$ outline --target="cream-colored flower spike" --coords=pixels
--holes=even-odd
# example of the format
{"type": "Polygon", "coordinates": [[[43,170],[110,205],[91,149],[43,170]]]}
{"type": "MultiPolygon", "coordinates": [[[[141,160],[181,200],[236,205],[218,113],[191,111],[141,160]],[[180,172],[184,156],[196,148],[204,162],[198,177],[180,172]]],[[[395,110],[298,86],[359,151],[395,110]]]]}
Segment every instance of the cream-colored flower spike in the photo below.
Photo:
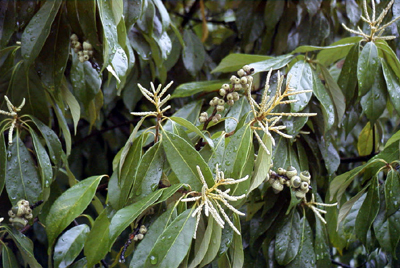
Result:
{"type": "Polygon", "coordinates": [[[316,205],[322,206],[329,207],[337,206],[337,203],[330,204],[322,203],[315,202],[315,198],[313,193],[310,202],[307,202],[306,198],[304,198],[305,202],[305,205],[312,209],[316,216],[325,224],[326,224],[326,220],[321,216],[321,213],[326,214],[327,212],[327,211],[317,208],[316,205]]]}
{"type": "Polygon", "coordinates": [[[316,113],[277,113],[272,111],[275,107],[281,104],[288,104],[296,102],[298,100],[283,100],[284,98],[295,95],[312,92],[312,90],[295,91],[294,89],[289,87],[290,77],[288,78],[283,94],[281,91],[284,79],[284,77],[278,70],[278,82],[275,96],[271,97],[267,95],[269,88],[269,83],[272,71],[272,69],[268,72],[264,92],[260,103],[258,103],[252,98],[250,90],[247,91],[247,95],[253,114],[253,118],[250,123],[253,132],[260,144],[269,155],[270,153],[262,141],[256,130],[262,130],[266,134],[270,136],[274,146],[275,142],[270,133],[272,131],[286,138],[291,138],[293,137],[280,131],[287,127],[283,125],[276,125],[279,120],[284,116],[293,116],[297,117],[302,116],[316,116],[316,113]]]}
{"type": "Polygon", "coordinates": [[[220,227],[223,228],[225,223],[222,216],[235,232],[240,235],[239,231],[234,225],[228,216],[219,202],[223,204],[233,212],[239,215],[244,216],[245,214],[241,212],[228,203],[228,201],[236,201],[245,198],[245,194],[238,196],[233,196],[229,195],[230,189],[223,191],[217,188],[222,185],[226,185],[237,184],[246,180],[250,177],[248,176],[237,180],[230,178],[224,178],[224,173],[218,169],[218,163],[216,166],[216,171],[215,184],[209,189],[201,170],[199,166],[196,167],[200,178],[203,184],[201,193],[193,191],[188,193],[187,195],[195,195],[192,197],[181,199],[181,202],[189,202],[196,201],[197,207],[192,214],[192,217],[196,217],[196,225],[194,234],[193,238],[195,239],[198,226],[201,217],[201,213],[204,207],[204,212],[207,217],[211,214],[211,215],[220,227]]]}
{"type": "Polygon", "coordinates": [[[138,84],[138,86],[144,97],[150,101],[156,107],[156,111],[148,112],[131,112],[132,115],[139,116],[147,116],[151,115],[155,116],[159,118],[162,118],[164,112],[171,108],[171,106],[169,105],[163,109],[161,109],[164,104],[169,100],[171,96],[169,94],[163,99],[161,99],[162,97],[165,93],[170,87],[173,83],[173,81],[172,81],[161,90],[162,85],[161,84],[155,89],[154,85],[151,81],[150,83],[151,87],[151,91],[146,89],[142,85],[138,84]]]}
{"type": "Polygon", "coordinates": [[[348,31],[354,34],[362,36],[364,38],[363,40],[368,42],[377,40],[381,39],[382,40],[391,40],[396,38],[396,36],[381,36],[383,33],[385,28],[397,21],[400,17],[400,15],[389,22],[381,26],[380,25],[393,4],[395,0],[391,0],[386,7],[376,19],[375,16],[375,4],[374,0],[371,1],[372,5],[372,12],[371,17],[369,16],[367,6],[366,0],[363,0],[363,12],[365,16],[362,15],[361,18],[364,21],[369,24],[370,30],[369,35],[363,32],[360,27],[357,27],[357,31],[349,28],[342,23],[342,26],[348,31]]]}
{"type": "Polygon", "coordinates": [[[21,110],[25,104],[25,98],[23,98],[22,103],[17,107],[13,105],[10,101],[7,96],[4,96],[4,97],[6,101],[9,112],[1,110],[0,109],[0,114],[3,114],[12,117],[10,126],[8,136],[8,142],[10,146],[12,143],[12,141],[13,131],[16,125],[18,119],[18,115],[17,112],[21,111],[21,110]]]}

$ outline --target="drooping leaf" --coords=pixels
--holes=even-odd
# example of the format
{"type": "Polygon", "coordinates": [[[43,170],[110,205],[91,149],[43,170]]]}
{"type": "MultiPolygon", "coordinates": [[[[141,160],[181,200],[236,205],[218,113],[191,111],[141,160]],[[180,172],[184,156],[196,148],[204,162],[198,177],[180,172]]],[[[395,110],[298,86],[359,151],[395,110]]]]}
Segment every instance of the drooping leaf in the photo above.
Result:
{"type": "Polygon", "coordinates": [[[208,144],[213,150],[214,146],[213,141],[201,131],[194,125],[189,121],[183,118],[171,116],[170,119],[184,127],[185,127],[190,131],[194,132],[206,141],[207,141],[208,144]]]}
{"type": "MultiPolygon", "coordinates": [[[[315,226],[315,236],[314,245],[316,261],[317,267],[327,267],[331,265],[330,252],[330,247],[328,235],[326,225],[323,223],[318,219],[316,219],[315,226]]],[[[317,202],[318,202],[322,201],[317,194],[317,202]]],[[[337,208],[333,207],[331,208],[335,209],[337,208]]]]}
{"type": "Polygon", "coordinates": [[[82,213],[91,202],[100,181],[104,176],[92,176],[76,184],[67,190],[58,198],[56,200],[51,207],[47,217],[46,218],[46,231],[49,243],[49,252],[51,252],[52,245],[59,234],[78,216],[82,213]]]}
{"type": "Polygon", "coordinates": [[[166,155],[168,161],[172,169],[177,176],[180,182],[185,183],[191,185],[192,190],[201,191],[202,185],[196,166],[199,166],[206,181],[210,188],[214,183],[213,177],[209,167],[199,153],[186,141],[182,138],[172,133],[166,131],[162,131],[163,139],[163,145],[166,155]]]}
{"type": "Polygon", "coordinates": [[[380,204],[379,199],[380,201],[378,182],[378,177],[373,178],[366,197],[361,207],[356,220],[355,227],[356,225],[355,231],[356,235],[365,246],[367,242],[367,232],[371,227],[379,211],[380,204]]]}
{"type": "MultiPolygon", "coordinates": [[[[238,233],[234,232],[233,237],[232,245],[229,249],[229,254],[232,267],[243,267],[244,263],[244,256],[243,247],[242,236],[237,234],[238,233]]],[[[240,222],[239,217],[237,214],[233,214],[233,222],[235,226],[238,230],[241,230],[240,222]]]]}
{"type": "Polygon", "coordinates": [[[53,170],[51,164],[50,159],[45,149],[35,132],[30,128],[30,133],[32,138],[36,153],[37,160],[40,168],[39,167],[39,171],[41,178],[41,185],[44,187],[49,187],[53,177],[53,170]]]}
{"type": "MultiPolygon", "coordinates": [[[[312,70],[310,66],[307,62],[303,61],[298,61],[293,65],[288,74],[288,77],[291,77],[289,84],[289,86],[295,90],[292,92],[307,90],[313,90],[312,70]]],[[[310,100],[313,93],[309,92],[307,93],[303,93],[289,96],[289,100],[297,100],[297,102],[291,103],[291,112],[298,112],[304,109],[310,100]]]]}
{"type": "Polygon", "coordinates": [[[185,67],[192,76],[195,76],[198,71],[202,68],[205,58],[205,51],[202,43],[200,39],[190,30],[186,29],[183,34],[183,38],[185,43],[185,47],[183,49],[182,57],[185,67]]]}
{"type": "Polygon", "coordinates": [[[367,43],[362,50],[359,56],[357,67],[357,74],[359,89],[359,96],[365,95],[372,86],[374,82],[380,63],[378,55],[378,51],[376,45],[372,42],[367,42],[367,43]]]}
{"type": "Polygon", "coordinates": [[[207,251],[201,262],[199,266],[202,267],[214,260],[218,253],[221,243],[221,237],[222,229],[214,220],[213,223],[213,231],[211,237],[211,242],[208,246],[207,251]]]}
{"type": "Polygon", "coordinates": [[[260,55],[244,54],[233,53],[231,54],[230,54],[224,58],[222,60],[217,67],[213,69],[211,73],[222,72],[222,73],[231,72],[235,72],[242,68],[245,65],[258,62],[267,60],[273,58],[269,56],[260,55]]]}
{"type": "Polygon", "coordinates": [[[275,70],[277,70],[285,66],[293,59],[293,55],[289,54],[285,54],[287,55],[282,55],[277,57],[249,64],[250,68],[253,68],[255,73],[264,72],[270,71],[270,69],[275,70]]]}
{"type": "Polygon", "coordinates": [[[116,46],[118,43],[118,38],[116,28],[117,24],[113,14],[111,6],[112,2],[97,0],[97,4],[100,17],[103,27],[103,60],[104,64],[102,70],[109,66],[110,62],[111,61],[116,50],[116,46]]]}
{"type": "Polygon", "coordinates": [[[346,99],[346,105],[349,105],[354,99],[358,95],[356,94],[357,76],[357,64],[359,56],[359,44],[354,44],[351,49],[347,55],[341,71],[338,80],[338,84],[342,91],[346,99]]]}
{"type": "Polygon", "coordinates": [[[145,7],[146,7],[147,1],[143,0],[139,1],[134,1],[124,0],[124,18],[126,25],[127,30],[129,31],[139,18],[141,15],[145,7]]]}
{"type": "Polygon", "coordinates": [[[11,268],[18,267],[17,259],[16,258],[13,252],[7,245],[3,244],[1,253],[2,255],[2,267],[5,268],[11,268]]]}
{"type": "Polygon", "coordinates": [[[146,268],[152,265],[156,265],[160,267],[172,267],[170,268],[178,267],[185,256],[190,247],[195,229],[195,219],[191,215],[193,211],[188,209],[177,217],[162,233],[155,242],[153,247],[148,256],[144,265],[146,268]],[[179,251],[179,255],[175,254],[179,251]]]}
{"type": "Polygon", "coordinates": [[[39,196],[41,195],[42,187],[37,170],[36,170],[34,162],[28,150],[19,137],[19,132],[17,129],[12,145],[9,145],[8,151],[7,171],[5,180],[6,182],[6,189],[11,202],[14,206],[19,200],[23,199],[28,200],[32,204],[39,200],[39,196]]]}
{"type": "Polygon", "coordinates": [[[81,224],[70,229],[63,234],[58,240],[55,246],[53,258],[55,267],[63,268],[69,266],[75,259],[79,254],[83,248],[86,237],[90,230],[86,224],[81,224]]]}
{"type": "Polygon", "coordinates": [[[209,246],[212,238],[214,223],[214,218],[212,217],[208,217],[208,219],[207,226],[204,232],[204,235],[199,232],[198,231],[198,235],[196,238],[194,248],[195,246],[195,251],[196,253],[193,259],[188,267],[190,268],[194,268],[198,266],[202,261],[207,252],[209,246]]]}
{"type": "Polygon", "coordinates": [[[61,93],[70,110],[74,125],[74,132],[75,136],[77,132],[77,126],[80,119],[81,110],[78,101],[69,89],[67,85],[66,79],[63,79],[61,87],[61,93]]]}
{"type": "Polygon", "coordinates": [[[249,104],[249,103],[245,97],[240,97],[239,101],[235,102],[235,105],[231,107],[229,111],[226,115],[227,119],[223,122],[225,122],[225,130],[228,134],[229,133],[235,130],[239,124],[235,119],[240,119],[247,115],[251,108],[249,104]]]}
{"type": "Polygon", "coordinates": [[[5,140],[4,135],[5,134],[0,132],[0,194],[2,193],[5,183],[6,179],[6,175],[7,159],[7,154],[5,140]]]}
{"type": "Polygon", "coordinates": [[[286,265],[292,261],[296,256],[300,248],[301,236],[301,232],[300,217],[297,211],[293,210],[290,214],[285,216],[281,226],[279,226],[276,234],[275,247],[275,257],[277,261],[280,265],[286,265]]]}
{"type": "Polygon", "coordinates": [[[373,145],[377,146],[379,139],[379,138],[376,127],[374,125],[375,131],[372,126],[371,128],[370,122],[368,122],[360,133],[358,139],[357,150],[358,148],[359,155],[363,156],[371,154],[375,149],[373,145]]]}
{"type": "Polygon", "coordinates": [[[164,189],[161,189],[148,195],[144,198],[139,201],[121,209],[116,212],[111,221],[109,228],[109,239],[110,237],[109,251],[117,238],[122,232],[126,228],[145,210],[156,202],[161,195],[164,189]]]}
{"type": "Polygon", "coordinates": [[[269,178],[269,173],[271,161],[272,153],[272,138],[266,134],[264,134],[262,140],[264,144],[269,151],[270,152],[266,152],[262,146],[259,147],[259,150],[257,156],[251,183],[249,190],[249,192],[250,192],[255,189],[265,180],[269,178]]]}
{"type": "Polygon", "coordinates": [[[400,114],[400,84],[399,77],[396,76],[393,71],[387,64],[384,60],[381,60],[383,72],[385,79],[390,100],[398,114],[399,112],[400,114]]]}
{"type": "Polygon", "coordinates": [[[362,40],[362,37],[356,36],[352,37],[350,37],[344,38],[330,45],[331,49],[323,50],[319,52],[317,56],[317,60],[324,66],[328,66],[342,58],[346,57],[353,46],[350,44],[355,44],[362,40]]]}
{"type": "Polygon", "coordinates": [[[313,92],[319,101],[320,101],[323,114],[325,127],[325,131],[328,131],[334,125],[335,121],[335,111],[333,103],[327,91],[316,73],[313,70],[312,74],[313,92]]]}
{"type": "Polygon", "coordinates": [[[397,211],[399,210],[400,206],[400,178],[398,174],[395,170],[390,170],[387,175],[387,177],[385,183],[385,193],[386,209],[387,217],[389,217],[397,211]]]}
{"type": "Polygon", "coordinates": [[[62,3],[61,1],[49,1],[44,3],[40,9],[34,16],[24,30],[21,39],[21,53],[23,57],[26,62],[26,67],[28,67],[32,64],[39,54],[49,34],[50,34],[51,26],[62,3]]]}
{"type": "MultiPolygon", "coordinates": [[[[33,242],[23,234],[15,229],[15,228],[10,227],[7,225],[2,225],[2,227],[6,229],[8,234],[13,240],[22,256],[23,260],[27,263],[32,267],[39,268],[43,267],[39,264],[34,256],[33,247],[33,242]]],[[[12,266],[15,267],[17,266],[12,266]]]]}

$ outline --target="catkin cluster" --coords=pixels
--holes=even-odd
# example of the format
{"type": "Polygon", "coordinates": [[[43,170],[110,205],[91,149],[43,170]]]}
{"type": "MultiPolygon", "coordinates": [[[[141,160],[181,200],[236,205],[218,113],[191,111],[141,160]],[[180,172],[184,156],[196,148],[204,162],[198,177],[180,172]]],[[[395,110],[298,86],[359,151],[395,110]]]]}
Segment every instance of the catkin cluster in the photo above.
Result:
{"type": "Polygon", "coordinates": [[[92,56],[93,58],[93,48],[91,44],[89,42],[85,41],[84,40],[83,44],[80,43],[77,35],[76,34],[72,34],[70,38],[72,47],[74,50],[74,52],[78,54],[78,58],[80,62],[84,62],[89,60],[92,56]]]}
{"type": "Polygon", "coordinates": [[[9,220],[15,228],[20,229],[21,229],[27,225],[28,221],[28,220],[33,218],[32,210],[29,205],[29,201],[25,200],[21,199],[23,200],[18,201],[16,206],[15,206],[10,210],[8,212],[9,218],[10,216],[9,220]]]}
{"type": "Polygon", "coordinates": [[[300,199],[305,197],[306,193],[310,190],[310,184],[311,176],[308,171],[302,171],[298,176],[298,172],[293,166],[289,166],[286,170],[282,168],[278,168],[277,172],[270,171],[270,175],[269,182],[272,186],[275,193],[278,193],[283,190],[285,185],[292,188],[295,192],[296,197],[300,199]]]}
{"type": "MultiPolygon", "coordinates": [[[[239,100],[240,96],[237,91],[242,89],[246,90],[250,89],[253,79],[252,74],[254,73],[254,69],[247,65],[244,66],[237,72],[238,76],[233,75],[230,79],[231,84],[223,84],[219,90],[219,95],[222,97],[215,97],[209,102],[210,106],[215,107],[215,112],[223,112],[225,108],[225,103],[229,106],[233,106],[235,102],[239,100]]],[[[205,122],[210,119],[206,111],[200,114],[199,120],[201,124],[205,122]]],[[[216,124],[221,118],[221,114],[216,113],[214,112],[211,120],[216,124]]]]}

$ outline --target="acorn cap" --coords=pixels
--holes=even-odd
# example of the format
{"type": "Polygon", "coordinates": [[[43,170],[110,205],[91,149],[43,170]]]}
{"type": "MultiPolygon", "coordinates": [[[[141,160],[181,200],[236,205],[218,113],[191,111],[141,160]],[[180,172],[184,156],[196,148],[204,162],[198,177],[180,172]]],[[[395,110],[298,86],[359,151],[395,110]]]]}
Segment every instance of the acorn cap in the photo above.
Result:
{"type": "Polygon", "coordinates": [[[298,173],[296,169],[292,166],[289,166],[286,171],[286,175],[290,180],[294,175],[295,177],[298,173]]]}

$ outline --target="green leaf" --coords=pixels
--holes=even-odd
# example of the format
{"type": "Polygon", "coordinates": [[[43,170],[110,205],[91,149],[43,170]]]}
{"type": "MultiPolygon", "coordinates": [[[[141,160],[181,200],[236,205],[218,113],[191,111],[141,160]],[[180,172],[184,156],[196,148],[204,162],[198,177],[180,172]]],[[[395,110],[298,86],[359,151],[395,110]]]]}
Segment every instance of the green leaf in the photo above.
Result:
{"type": "Polygon", "coordinates": [[[280,265],[286,265],[292,261],[296,256],[300,248],[301,236],[300,238],[301,231],[300,218],[298,213],[295,209],[290,214],[285,216],[282,224],[278,228],[276,235],[275,246],[275,251],[276,255],[275,257],[277,261],[280,265]]]}
{"type": "Polygon", "coordinates": [[[76,11],[80,26],[87,41],[92,45],[95,50],[101,49],[98,34],[97,24],[96,17],[96,1],[83,1],[75,0],[76,7],[76,11]]]}
{"type": "MultiPolygon", "coordinates": [[[[130,196],[135,200],[143,198],[152,192],[158,189],[159,184],[162,174],[162,168],[165,160],[165,156],[161,146],[161,142],[158,142],[148,149],[141,159],[136,170],[136,174],[134,177],[134,183],[132,188],[132,192],[130,196]]],[[[137,159],[134,160],[137,161],[137,159]]]]}
{"type": "Polygon", "coordinates": [[[55,165],[59,165],[61,161],[61,157],[64,152],[63,152],[62,148],[61,143],[55,132],[36,118],[32,116],[29,116],[30,118],[37,127],[41,133],[46,143],[47,147],[49,151],[49,155],[51,160],[55,165]]]}
{"type": "MultiPolygon", "coordinates": [[[[329,267],[331,264],[330,249],[330,245],[328,236],[326,228],[326,225],[322,223],[319,219],[316,219],[315,224],[315,238],[314,242],[315,248],[315,254],[317,267],[329,267]]],[[[323,200],[318,200],[320,196],[317,196],[317,202],[319,202],[323,200]]],[[[331,208],[337,210],[335,209],[337,208],[333,207],[331,208]]]]}
{"type": "Polygon", "coordinates": [[[187,210],[182,213],[166,228],[156,241],[145,262],[144,267],[150,267],[155,264],[159,267],[172,267],[170,268],[178,267],[190,248],[193,235],[195,231],[195,219],[191,215],[193,211],[191,210],[187,210]],[[179,252],[179,254],[175,253],[179,252]]]}
{"type": "Polygon", "coordinates": [[[163,188],[162,194],[155,204],[157,204],[161,203],[165,201],[173,195],[180,189],[185,185],[181,183],[177,184],[174,184],[166,188],[163,188]]]}
{"type": "MultiPolygon", "coordinates": [[[[301,242],[300,249],[295,259],[286,266],[290,268],[293,267],[311,268],[316,267],[316,256],[314,252],[313,236],[313,232],[306,218],[307,217],[303,217],[299,224],[302,228],[301,233],[301,242]]],[[[315,220],[319,222],[319,219],[315,220]]]]}
{"type": "Polygon", "coordinates": [[[16,258],[13,252],[7,245],[3,244],[2,247],[1,255],[2,257],[2,267],[7,268],[14,268],[19,266],[17,262],[16,258]]]}
{"type": "Polygon", "coordinates": [[[318,145],[325,163],[325,167],[326,167],[329,174],[333,174],[336,171],[340,164],[340,158],[337,150],[334,146],[332,142],[333,141],[321,139],[320,141],[319,139],[318,145]]]}
{"type": "Polygon", "coordinates": [[[355,44],[351,49],[347,55],[341,71],[337,82],[343,93],[345,97],[346,101],[346,105],[349,106],[357,95],[356,93],[357,77],[357,64],[359,57],[359,44],[355,44]]]}
{"type": "Polygon", "coordinates": [[[99,214],[94,223],[90,232],[87,236],[86,240],[84,244],[84,253],[86,257],[87,261],[88,267],[93,267],[97,263],[107,254],[109,247],[109,230],[110,220],[107,213],[109,209],[106,208],[99,214]]]}
{"type": "Polygon", "coordinates": [[[6,179],[6,189],[11,202],[14,206],[19,200],[23,199],[27,200],[32,204],[39,200],[42,189],[37,171],[33,160],[28,150],[19,137],[19,133],[18,129],[16,135],[13,140],[13,144],[9,146],[6,179]]]}
{"type": "Polygon", "coordinates": [[[364,156],[371,154],[375,148],[373,148],[373,145],[377,146],[379,139],[376,127],[375,125],[375,135],[373,129],[370,124],[370,122],[367,122],[367,123],[363,129],[360,133],[358,139],[357,150],[358,148],[359,155],[364,156]],[[375,137],[375,142],[374,140],[375,137]]]}
{"type": "Polygon", "coordinates": [[[396,75],[398,77],[400,77],[400,62],[397,56],[389,45],[383,40],[379,40],[381,41],[376,42],[376,45],[382,53],[386,63],[388,64],[396,75]]]}
{"type": "Polygon", "coordinates": [[[185,127],[192,132],[196,133],[198,135],[206,141],[207,141],[207,144],[213,149],[214,149],[214,145],[212,140],[201,131],[194,125],[189,121],[185,119],[180,117],[176,117],[172,116],[170,119],[182,126],[185,127]]]}
{"type": "MultiPolygon", "coordinates": [[[[337,219],[339,229],[340,224],[343,223],[348,215],[355,209],[356,205],[357,204],[365,200],[365,194],[364,194],[367,188],[367,186],[366,186],[354,196],[347,201],[340,207],[338,215],[338,221],[337,219]]],[[[358,210],[360,209],[358,206],[358,210]]],[[[362,205],[360,204],[359,204],[360,206],[362,205]]]]}
{"type": "Polygon", "coordinates": [[[385,193],[386,209],[387,217],[389,217],[397,211],[400,207],[400,178],[398,172],[394,170],[390,170],[387,175],[387,177],[385,183],[385,193]]]}
{"type": "Polygon", "coordinates": [[[23,234],[18,231],[14,228],[12,228],[7,225],[2,225],[2,227],[6,229],[8,234],[12,238],[20,252],[24,261],[30,265],[30,267],[40,268],[42,267],[37,261],[34,256],[33,249],[33,242],[23,234]]]}
{"type": "Polygon", "coordinates": [[[172,215],[171,214],[175,211],[172,207],[158,217],[148,228],[148,232],[146,234],[144,238],[138,245],[134,252],[132,259],[130,263],[129,268],[139,268],[143,267],[147,257],[152,249],[152,248],[157,240],[163,232],[170,220],[172,215]]]}
{"type": "Polygon", "coordinates": [[[338,46],[340,45],[347,44],[351,44],[351,43],[355,44],[362,40],[362,37],[361,37],[355,36],[357,37],[350,37],[344,38],[330,45],[332,47],[336,47],[334,48],[320,51],[317,56],[317,60],[324,66],[328,66],[337,61],[340,59],[344,58],[348,54],[352,47],[351,45],[347,46],[338,46]]]}
{"type": "MultiPolygon", "coordinates": [[[[235,231],[233,234],[233,240],[230,248],[229,249],[229,253],[232,267],[243,267],[244,263],[244,256],[243,247],[242,236],[237,234],[235,231]]],[[[233,222],[235,226],[238,230],[241,230],[240,221],[239,217],[237,214],[233,214],[233,222]]]]}
{"type": "Polygon", "coordinates": [[[393,71],[387,64],[383,59],[382,62],[382,67],[389,95],[389,98],[394,107],[398,114],[400,114],[400,84],[399,77],[397,77],[393,71]]]}
{"type": "Polygon", "coordinates": [[[359,89],[359,96],[365,95],[372,86],[374,82],[379,66],[380,60],[379,62],[378,51],[376,45],[372,42],[367,42],[367,43],[362,50],[359,56],[357,67],[357,74],[359,89]]]}
{"type": "Polygon", "coordinates": [[[41,185],[46,188],[49,187],[53,177],[53,170],[51,164],[50,159],[44,147],[36,134],[33,130],[33,129],[29,128],[30,133],[32,138],[36,153],[36,155],[38,162],[40,169],[39,167],[39,172],[41,176],[42,180],[41,181],[41,185]]]}
{"type": "Polygon", "coordinates": [[[264,134],[262,140],[264,144],[269,151],[269,153],[268,153],[264,150],[262,146],[259,146],[259,150],[257,156],[251,183],[249,190],[249,192],[250,192],[258,187],[262,182],[268,178],[269,178],[269,173],[271,161],[272,153],[272,138],[266,134],[264,134]]]}
{"type": "Polygon", "coordinates": [[[381,116],[385,109],[387,104],[387,94],[385,80],[383,73],[381,68],[378,69],[374,83],[371,88],[361,99],[361,105],[365,114],[370,121],[373,126],[377,119],[381,116]]]}
{"type": "Polygon", "coordinates": [[[331,75],[326,67],[322,65],[319,65],[320,68],[323,76],[325,79],[327,87],[325,88],[327,89],[332,101],[335,106],[335,111],[337,118],[337,122],[340,123],[340,120],[343,118],[344,112],[346,108],[345,98],[343,94],[338,85],[331,75]]]}
{"type": "Polygon", "coordinates": [[[190,268],[194,268],[198,266],[201,263],[205,256],[207,252],[208,248],[211,243],[214,225],[214,218],[212,217],[208,217],[207,227],[206,228],[203,234],[199,232],[198,233],[195,242],[194,248],[196,253],[193,259],[188,267],[190,268]]]}
{"type": "Polygon", "coordinates": [[[240,119],[247,115],[251,108],[249,103],[245,97],[244,96],[239,99],[239,101],[235,102],[235,105],[231,107],[229,111],[226,115],[225,126],[225,130],[227,133],[231,132],[235,130],[239,124],[235,119],[240,119]]]}
{"type": "Polygon", "coordinates": [[[75,259],[79,254],[83,248],[86,237],[90,230],[89,226],[85,224],[81,224],[70,229],[63,234],[58,240],[55,246],[54,251],[53,260],[54,258],[54,266],[62,268],[69,266],[75,259]]]}
{"type": "Polygon", "coordinates": [[[4,133],[0,132],[0,196],[2,192],[5,184],[6,178],[6,174],[7,174],[6,170],[7,164],[7,154],[5,140],[4,133]]]}
{"type": "MultiPolygon", "coordinates": [[[[211,242],[208,246],[207,251],[200,264],[199,267],[203,267],[213,261],[217,255],[219,249],[221,244],[221,239],[222,229],[214,220],[213,222],[213,231],[211,237],[211,242]]],[[[229,229],[233,231],[230,227],[229,229]]]]}
{"type": "Polygon", "coordinates": [[[110,251],[112,246],[120,234],[145,210],[152,205],[158,200],[162,193],[164,189],[161,189],[148,195],[144,198],[139,201],[121,209],[116,212],[111,221],[109,228],[109,234],[110,240],[109,249],[110,251]]]}
{"type": "Polygon", "coordinates": [[[46,1],[40,9],[34,16],[24,30],[21,39],[21,54],[26,62],[26,67],[28,67],[32,64],[39,54],[49,34],[50,34],[51,26],[63,1],[46,1]]]}
{"type": "Polygon", "coordinates": [[[367,233],[371,227],[379,211],[380,203],[379,201],[380,199],[379,195],[378,178],[374,177],[370,186],[366,197],[360,209],[356,219],[355,227],[355,231],[356,235],[364,245],[367,245],[367,233]]]}
{"type": "Polygon", "coordinates": [[[46,228],[49,244],[48,252],[50,253],[56,238],[73,220],[83,212],[90,203],[96,191],[97,187],[104,175],[100,176],[93,176],[83,180],[67,190],[58,198],[56,200],[51,207],[47,217],[46,218],[46,228]]]}
{"type": "Polygon", "coordinates": [[[66,152],[67,156],[70,155],[72,143],[71,136],[68,125],[64,116],[61,110],[57,104],[58,103],[53,102],[52,105],[54,112],[57,118],[57,120],[63,134],[65,142],[66,152]]]}
{"type": "Polygon", "coordinates": [[[186,141],[182,138],[172,133],[162,130],[163,140],[163,145],[166,155],[168,161],[172,169],[178,178],[180,182],[189,184],[193,190],[197,191],[201,191],[202,185],[200,178],[198,174],[196,166],[199,166],[206,181],[210,188],[214,183],[213,177],[209,167],[199,153],[186,141]]]}
{"type": "Polygon", "coordinates": [[[215,150],[211,152],[211,154],[208,160],[208,166],[210,167],[213,174],[214,176],[215,174],[216,173],[212,170],[216,165],[217,164],[222,163],[224,157],[225,149],[225,135],[222,135],[215,139],[215,150]]]}
{"type": "Polygon", "coordinates": [[[195,76],[202,67],[205,59],[205,51],[202,43],[200,39],[191,30],[185,29],[183,36],[184,41],[186,46],[183,49],[182,57],[183,61],[185,67],[192,76],[195,76]]]}
{"type": "Polygon", "coordinates": [[[268,60],[273,58],[269,56],[259,55],[245,54],[234,53],[230,54],[224,58],[222,60],[217,67],[212,70],[211,73],[215,73],[220,72],[224,73],[229,72],[235,72],[242,68],[245,65],[258,62],[268,60]]]}
{"type": "Polygon", "coordinates": [[[313,51],[326,50],[333,50],[337,51],[342,48],[346,48],[354,46],[354,43],[346,43],[342,44],[326,46],[310,46],[306,45],[297,47],[296,49],[291,52],[291,54],[302,53],[313,51]]]}
{"type": "MultiPolygon", "coordinates": [[[[312,70],[310,66],[307,62],[303,61],[297,61],[292,67],[288,73],[288,77],[291,77],[289,84],[290,87],[295,90],[292,92],[307,90],[313,90],[312,70]]],[[[311,92],[307,93],[303,93],[295,95],[292,95],[288,97],[291,100],[297,100],[297,102],[291,104],[291,112],[298,112],[304,109],[310,100],[312,93],[311,92]]]]}
{"type": "Polygon", "coordinates": [[[283,55],[273,58],[262,61],[249,64],[250,68],[254,68],[255,73],[264,72],[270,71],[270,69],[275,70],[281,69],[285,66],[293,59],[293,55],[289,54],[285,54],[287,55],[283,55]]]}
{"type": "Polygon", "coordinates": [[[109,66],[111,60],[116,50],[116,46],[118,43],[118,38],[116,28],[117,24],[113,15],[111,6],[112,2],[97,0],[98,11],[99,13],[103,28],[103,65],[102,70],[109,66]]]}
{"type": "Polygon", "coordinates": [[[327,91],[316,73],[316,72],[312,71],[313,92],[319,101],[320,101],[324,119],[325,128],[325,132],[329,130],[335,123],[335,111],[333,103],[327,91]]]}
{"type": "Polygon", "coordinates": [[[145,0],[137,1],[124,0],[124,10],[123,8],[124,14],[124,19],[126,24],[126,28],[129,31],[136,22],[138,20],[147,4],[145,0]]]}
{"type": "Polygon", "coordinates": [[[81,110],[78,101],[69,89],[67,84],[66,79],[63,79],[61,87],[61,92],[62,96],[69,108],[73,120],[74,128],[74,133],[76,136],[77,132],[77,126],[80,119],[81,110]]]}

